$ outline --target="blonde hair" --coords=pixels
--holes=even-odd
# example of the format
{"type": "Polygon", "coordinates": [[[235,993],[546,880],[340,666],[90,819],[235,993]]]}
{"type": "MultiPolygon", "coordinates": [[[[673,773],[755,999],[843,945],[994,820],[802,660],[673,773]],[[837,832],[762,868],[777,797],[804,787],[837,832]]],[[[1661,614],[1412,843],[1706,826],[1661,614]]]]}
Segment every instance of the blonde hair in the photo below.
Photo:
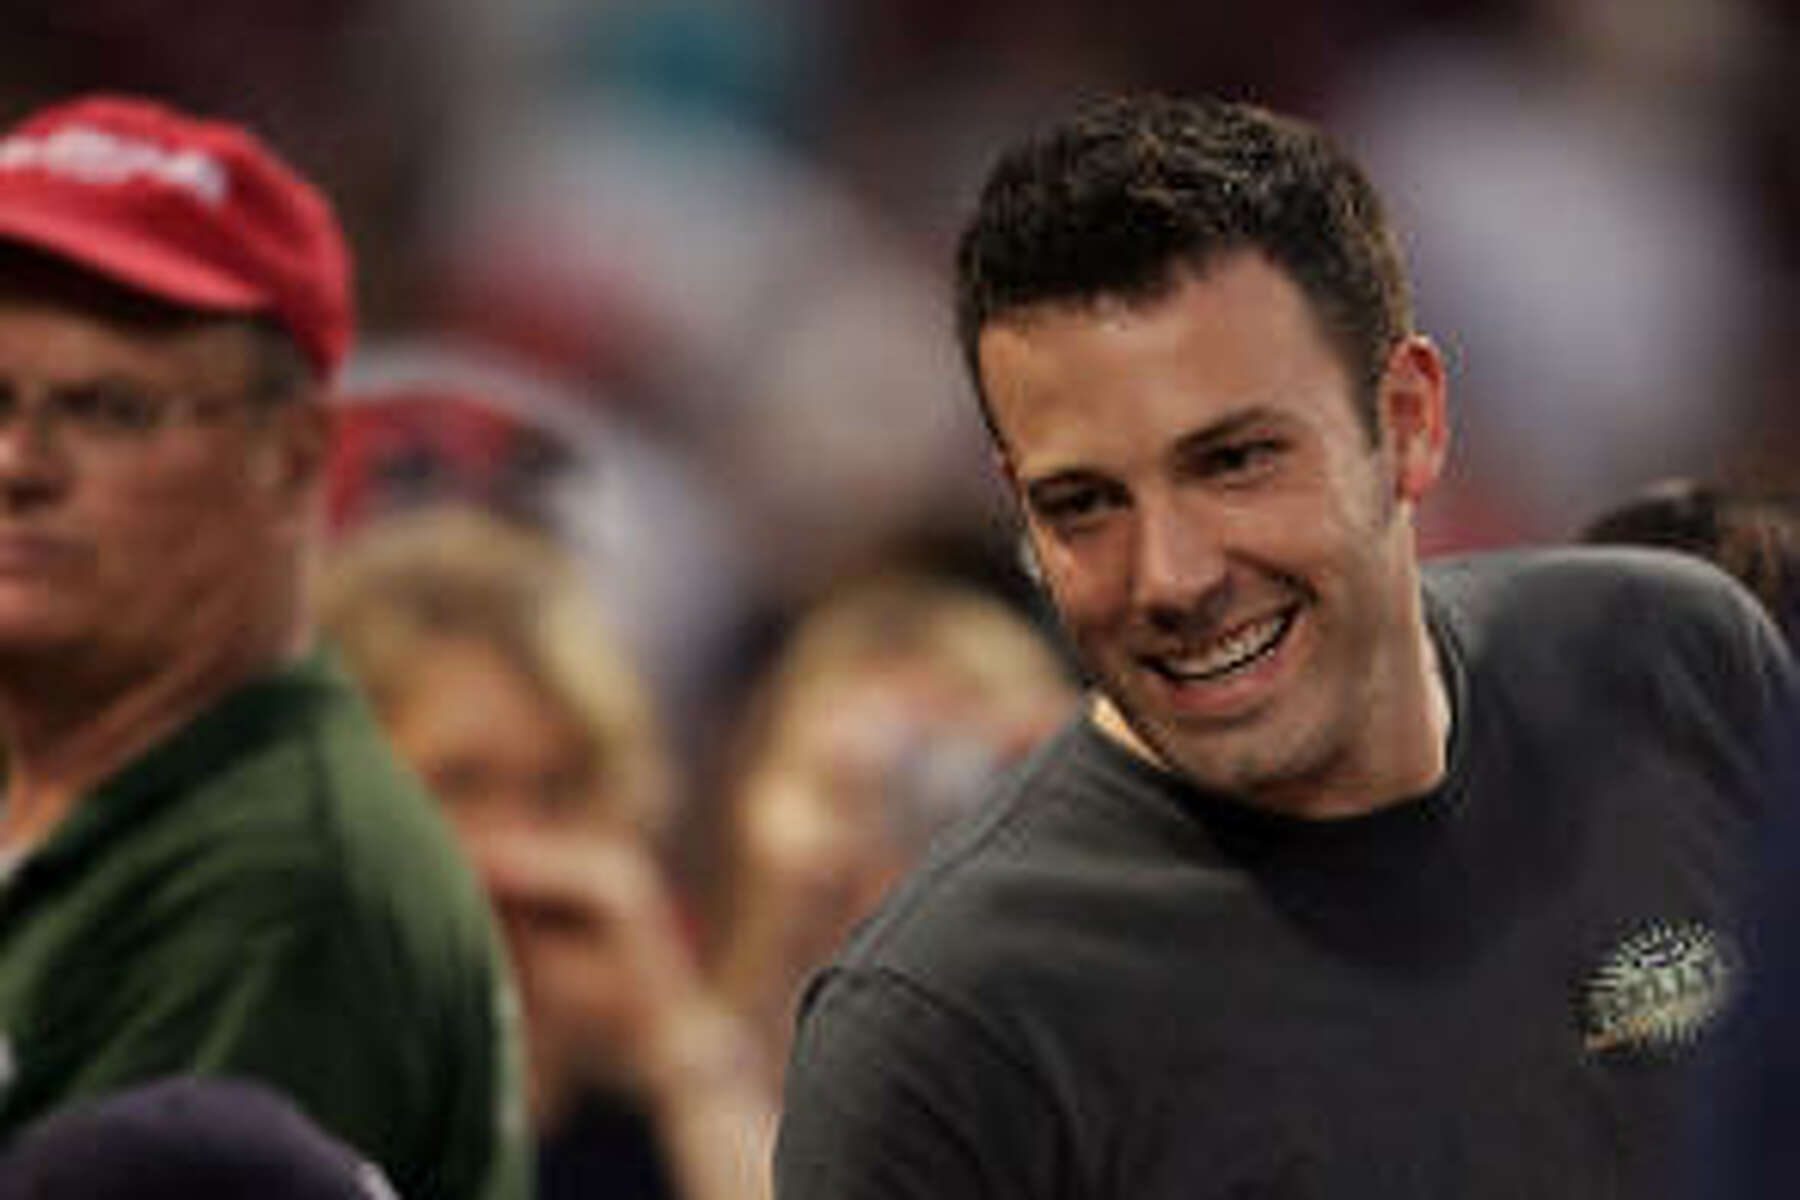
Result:
{"type": "Polygon", "coordinates": [[[319,612],[323,629],[336,642],[380,713],[387,717],[404,700],[416,664],[443,638],[470,638],[492,647],[570,718],[586,738],[596,772],[593,817],[627,821],[644,833],[660,833],[672,802],[668,753],[648,694],[629,655],[613,635],[567,554],[548,538],[474,508],[440,506],[408,511],[366,525],[333,550],[321,583],[319,612]]]}
{"type": "MultiPolygon", "coordinates": [[[[913,762],[905,752],[882,766],[881,809],[858,810],[854,820],[878,823],[896,861],[913,859],[939,826],[976,799],[988,773],[1025,752],[1079,709],[1079,683],[1053,641],[1030,615],[975,583],[922,568],[901,565],[842,581],[800,614],[758,677],[735,726],[720,790],[728,809],[711,828],[713,868],[709,882],[708,958],[721,985],[753,1010],[772,1000],[783,1012],[791,997],[781,984],[775,997],[763,994],[783,971],[781,945],[795,932],[760,899],[765,884],[751,844],[762,785],[819,716],[836,711],[865,683],[879,692],[891,683],[911,693],[901,704],[944,705],[927,730],[907,731],[944,750],[913,762]]],[[[857,710],[857,721],[882,721],[879,711],[857,710]]],[[[812,913],[814,924],[833,913],[812,913]]]]}
{"type": "Polygon", "coordinates": [[[1049,641],[1027,616],[972,584],[919,571],[896,569],[854,579],[829,593],[794,628],[768,678],[760,701],[773,721],[804,693],[886,663],[924,663],[982,701],[998,723],[1029,719],[1051,699],[1073,694],[1071,676],[1049,641]]]}
{"type": "Polygon", "coordinates": [[[978,708],[985,733],[968,732],[979,739],[1007,729],[1029,743],[1075,710],[1079,693],[1076,680],[1051,640],[1029,616],[979,586],[924,569],[900,566],[848,578],[821,595],[792,627],[746,698],[725,759],[730,799],[726,818],[715,834],[726,839],[715,851],[724,875],[738,875],[748,782],[781,753],[821,700],[841,694],[844,687],[889,668],[922,673],[944,684],[945,691],[978,708]]]}

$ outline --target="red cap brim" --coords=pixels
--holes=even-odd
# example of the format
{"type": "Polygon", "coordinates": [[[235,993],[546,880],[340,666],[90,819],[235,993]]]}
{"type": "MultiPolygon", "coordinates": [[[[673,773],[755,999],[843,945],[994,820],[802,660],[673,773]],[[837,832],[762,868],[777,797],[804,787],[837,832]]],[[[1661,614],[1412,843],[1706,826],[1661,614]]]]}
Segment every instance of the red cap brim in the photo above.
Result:
{"type": "Polygon", "coordinates": [[[248,313],[272,310],[273,298],[245,285],[244,280],[190,257],[170,253],[167,245],[141,240],[130,230],[94,219],[49,199],[46,203],[33,196],[0,194],[0,239],[28,246],[121,285],[177,306],[229,313],[248,313]]]}

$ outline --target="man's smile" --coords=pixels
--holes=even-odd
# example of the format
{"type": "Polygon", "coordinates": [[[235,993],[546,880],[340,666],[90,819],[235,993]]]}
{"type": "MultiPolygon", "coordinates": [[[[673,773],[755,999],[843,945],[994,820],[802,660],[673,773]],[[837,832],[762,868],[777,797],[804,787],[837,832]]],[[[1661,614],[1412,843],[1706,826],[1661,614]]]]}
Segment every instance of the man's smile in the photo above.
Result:
{"type": "Polygon", "coordinates": [[[1294,626],[1301,606],[1296,603],[1274,613],[1237,626],[1196,649],[1140,657],[1143,665],[1170,682],[1180,684],[1211,682],[1241,672],[1270,655],[1282,642],[1294,626]]]}

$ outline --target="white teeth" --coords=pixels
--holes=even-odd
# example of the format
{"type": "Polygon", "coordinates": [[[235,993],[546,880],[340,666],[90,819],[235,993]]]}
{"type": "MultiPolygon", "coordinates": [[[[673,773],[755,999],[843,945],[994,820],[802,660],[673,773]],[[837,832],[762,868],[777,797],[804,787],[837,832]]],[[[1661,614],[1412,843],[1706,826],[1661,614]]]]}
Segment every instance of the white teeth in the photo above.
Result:
{"type": "Polygon", "coordinates": [[[1294,617],[1294,610],[1288,610],[1245,626],[1235,633],[1215,643],[1202,654],[1180,660],[1164,658],[1155,659],[1156,668],[1166,675],[1185,682],[1214,678],[1243,667],[1271,650],[1286,633],[1294,617]]]}

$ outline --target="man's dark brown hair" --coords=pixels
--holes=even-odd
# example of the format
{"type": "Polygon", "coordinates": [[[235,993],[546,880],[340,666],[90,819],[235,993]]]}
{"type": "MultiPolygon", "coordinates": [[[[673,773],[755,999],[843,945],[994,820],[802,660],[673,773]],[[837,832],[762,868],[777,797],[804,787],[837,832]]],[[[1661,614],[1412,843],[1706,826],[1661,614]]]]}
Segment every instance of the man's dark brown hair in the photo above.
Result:
{"type": "Polygon", "coordinates": [[[1299,285],[1352,376],[1360,416],[1372,437],[1377,429],[1373,395],[1392,347],[1413,328],[1410,292],[1399,250],[1374,187],[1356,163],[1314,126],[1249,105],[1210,99],[1182,99],[1151,94],[1101,98],[1005,152],[994,166],[956,252],[956,305],[959,343],[979,395],[978,339],[987,326],[1039,305],[1086,305],[1101,299],[1154,300],[1176,283],[1181,269],[1202,273],[1226,253],[1257,250],[1299,285]]]}

